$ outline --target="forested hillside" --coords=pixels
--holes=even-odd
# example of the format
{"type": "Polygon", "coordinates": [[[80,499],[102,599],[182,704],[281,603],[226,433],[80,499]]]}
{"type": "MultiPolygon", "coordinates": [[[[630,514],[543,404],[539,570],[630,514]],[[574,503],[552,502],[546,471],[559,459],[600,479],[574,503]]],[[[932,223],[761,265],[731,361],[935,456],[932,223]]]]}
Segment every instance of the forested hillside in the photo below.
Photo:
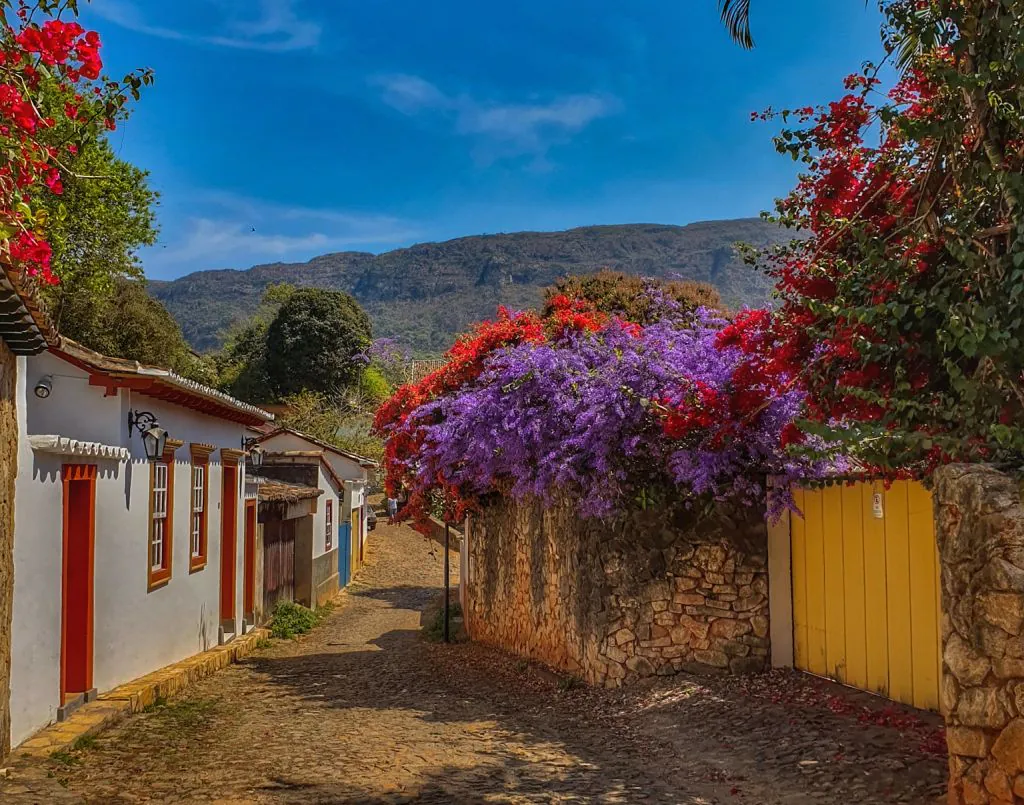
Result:
{"type": "Polygon", "coordinates": [[[633,274],[704,281],[716,286],[729,306],[765,301],[770,284],[766,278],[740,260],[733,247],[738,241],[763,246],[788,239],[788,233],[757,218],[696,223],[684,227],[642,224],[588,227],[553,233],[528,232],[467,237],[440,243],[422,244],[377,255],[358,252],[327,254],[302,264],[265,264],[245,271],[224,270],[200,271],[170,282],[152,282],[149,289],[176,317],[189,341],[200,351],[218,346],[227,327],[252,315],[267,284],[280,282],[345,290],[353,294],[372,317],[375,337],[394,337],[418,354],[440,353],[472,321],[491,316],[498,303],[519,307],[539,304],[541,289],[567,274],[588,274],[605,267],[633,274]]]}

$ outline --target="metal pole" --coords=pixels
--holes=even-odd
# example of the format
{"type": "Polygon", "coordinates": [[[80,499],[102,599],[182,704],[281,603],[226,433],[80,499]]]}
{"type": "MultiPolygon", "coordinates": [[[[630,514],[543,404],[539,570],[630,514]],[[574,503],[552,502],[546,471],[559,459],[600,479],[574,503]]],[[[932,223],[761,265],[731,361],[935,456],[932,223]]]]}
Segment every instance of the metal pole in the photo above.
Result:
{"type": "Polygon", "coordinates": [[[450,580],[449,557],[449,537],[450,525],[445,521],[444,557],[444,604],[443,639],[446,643],[450,642],[449,626],[450,616],[450,580]]]}

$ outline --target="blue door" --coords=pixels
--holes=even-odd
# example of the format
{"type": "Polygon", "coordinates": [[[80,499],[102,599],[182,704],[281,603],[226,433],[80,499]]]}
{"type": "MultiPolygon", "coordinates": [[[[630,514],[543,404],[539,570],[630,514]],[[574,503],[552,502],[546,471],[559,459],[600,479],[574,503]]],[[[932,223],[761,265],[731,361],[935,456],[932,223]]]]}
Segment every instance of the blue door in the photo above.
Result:
{"type": "Polygon", "coordinates": [[[343,587],[349,583],[351,574],[350,564],[351,548],[351,523],[345,522],[339,524],[338,562],[339,576],[339,585],[343,587]]]}

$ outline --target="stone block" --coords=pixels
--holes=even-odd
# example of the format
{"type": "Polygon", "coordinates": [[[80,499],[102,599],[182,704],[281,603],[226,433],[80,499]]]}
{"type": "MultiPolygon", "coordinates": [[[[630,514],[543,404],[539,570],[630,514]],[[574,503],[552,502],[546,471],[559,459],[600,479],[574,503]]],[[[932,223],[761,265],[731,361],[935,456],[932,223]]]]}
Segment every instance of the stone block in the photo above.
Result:
{"type": "Polygon", "coordinates": [[[1000,802],[1013,802],[1013,794],[1010,783],[1010,779],[1005,772],[993,766],[989,770],[984,779],[984,785],[986,790],[1000,802]]]}
{"type": "Polygon", "coordinates": [[[960,722],[966,726],[999,729],[1006,725],[1008,718],[1006,711],[999,700],[998,693],[995,688],[975,687],[962,690],[956,715],[960,722]]]}
{"type": "Polygon", "coordinates": [[[633,657],[626,661],[626,667],[632,672],[638,676],[649,676],[654,675],[655,669],[652,663],[646,657],[633,657]]]}
{"type": "Polygon", "coordinates": [[[616,647],[609,647],[606,651],[606,656],[613,661],[620,663],[624,663],[628,658],[627,653],[616,647]]]}
{"type": "Polygon", "coordinates": [[[978,623],[975,632],[978,638],[978,644],[981,654],[991,659],[1003,657],[1007,652],[1010,640],[1018,640],[1022,638],[1011,638],[1003,629],[987,623],[978,623]]]}
{"type": "Polygon", "coordinates": [[[757,615],[752,618],[750,622],[752,626],[754,634],[759,637],[767,637],[769,633],[769,620],[767,616],[757,615]]]}
{"type": "Polygon", "coordinates": [[[1013,790],[1014,794],[1024,800],[1024,774],[1020,774],[1014,779],[1013,790]]]}
{"type": "Polygon", "coordinates": [[[993,745],[991,752],[993,757],[999,765],[1007,774],[1014,775],[1024,772],[1024,718],[1017,718],[1004,728],[993,745]]]}
{"type": "Polygon", "coordinates": [[[995,590],[1013,592],[1024,593],[1024,569],[1001,557],[995,557],[987,563],[980,576],[981,581],[987,586],[995,590]]]}
{"type": "Polygon", "coordinates": [[[669,605],[669,601],[665,600],[660,600],[651,602],[652,609],[656,613],[664,612],[668,610],[669,605]]]}
{"type": "Polygon", "coordinates": [[[729,658],[722,650],[696,650],[693,655],[694,660],[704,665],[723,669],[729,667],[729,658]]]}
{"type": "Polygon", "coordinates": [[[988,795],[981,784],[965,779],[962,784],[962,802],[966,805],[988,805],[989,801],[988,795]]]}
{"type": "Polygon", "coordinates": [[[620,646],[635,640],[635,634],[628,629],[622,628],[617,631],[614,636],[616,644],[620,646]]]}
{"type": "Polygon", "coordinates": [[[722,573],[706,572],[704,576],[705,581],[712,586],[726,584],[729,577],[722,573]]]}
{"type": "Polygon", "coordinates": [[[993,671],[998,678],[1003,679],[1024,679],[1024,658],[1007,658],[995,659],[992,664],[993,671]]]}
{"type": "Polygon", "coordinates": [[[759,593],[754,595],[744,598],[738,600],[732,604],[732,608],[738,612],[744,612],[751,611],[763,606],[767,599],[764,595],[759,593]]]}
{"type": "Polygon", "coordinates": [[[709,599],[705,602],[705,606],[713,610],[717,610],[726,611],[734,607],[735,605],[728,602],[717,601],[713,599],[709,599]]]}
{"type": "Polygon", "coordinates": [[[992,624],[1001,628],[1011,635],[1019,635],[1024,618],[1024,594],[997,592],[977,596],[976,605],[979,609],[982,618],[992,624]]]}
{"type": "Polygon", "coordinates": [[[973,686],[981,684],[990,670],[990,661],[981,655],[969,646],[955,631],[947,641],[943,655],[945,663],[961,685],[968,686],[973,686]]]}
{"type": "Polygon", "coordinates": [[[730,657],[747,657],[750,653],[750,647],[739,642],[735,641],[724,641],[719,644],[719,649],[730,657]]]}
{"type": "Polygon", "coordinates": [[[738,590],[736,585],[730,584],[718,584],[713,586],[712,591],[715,594],[725,594],[738,595],[738,590]]]}
{"type": "Polygon", "coordinates": [[[955,712],[959,698],[959,685],[952,673],[943,673],[940,685],[940,698],[943,712],[947,713],[951,713],[955,712]]]}
{"type": "Polygon", "coordinates": [[[687,592],[695,589],[698,585],[698,578],[682,577],[676,577],[673,582],[675,588],[677,592],[687,592]]]}
{"type": "Polygon", "coordinates": [[[743,621],[727,619],[717,619],[710,624],[709,633],[710,635],[724,638],[728,640],[732,640],[742,635],[748,634],[752,631],[752,627],[750,623],[743,621]]]}
{"type": "Polygon", "coordinates": [[[706,599],[704,595],[693,593],[678,593],[673,596],[673,601],[678,604],[692,606],[700,606],[705,604],[706,599]]]}

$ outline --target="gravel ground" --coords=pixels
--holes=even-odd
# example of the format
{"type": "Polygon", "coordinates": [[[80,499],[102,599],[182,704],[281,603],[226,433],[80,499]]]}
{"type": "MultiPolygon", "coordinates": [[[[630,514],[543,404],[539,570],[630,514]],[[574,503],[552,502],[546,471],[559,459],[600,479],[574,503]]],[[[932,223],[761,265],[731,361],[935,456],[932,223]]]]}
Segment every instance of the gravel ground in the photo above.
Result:
{"type": "MultiPolygon", "coordinates": [[[[322,626],[298,641],[277,641],[261,653],[194,686],[181,698],[125,721],[70,758],[53,759],[49,773],[89,803],[185,802],[246,803],[634,803],[797,805],[803,803],[934,803],[941,794],[945,775],[945,750],[940,719],[796,673],[775,673],[750,679],[676,677],[614,691],[586,689],[547,670],[481,645],[428,643],[420,635],[421,613],[438,595],[442,573],[440,557],[421,536],[405,527],[381,524],[372,536],[368,565],[322,626]]],[[[457,554],[451,576],[457,580],[457,554]]]]}

